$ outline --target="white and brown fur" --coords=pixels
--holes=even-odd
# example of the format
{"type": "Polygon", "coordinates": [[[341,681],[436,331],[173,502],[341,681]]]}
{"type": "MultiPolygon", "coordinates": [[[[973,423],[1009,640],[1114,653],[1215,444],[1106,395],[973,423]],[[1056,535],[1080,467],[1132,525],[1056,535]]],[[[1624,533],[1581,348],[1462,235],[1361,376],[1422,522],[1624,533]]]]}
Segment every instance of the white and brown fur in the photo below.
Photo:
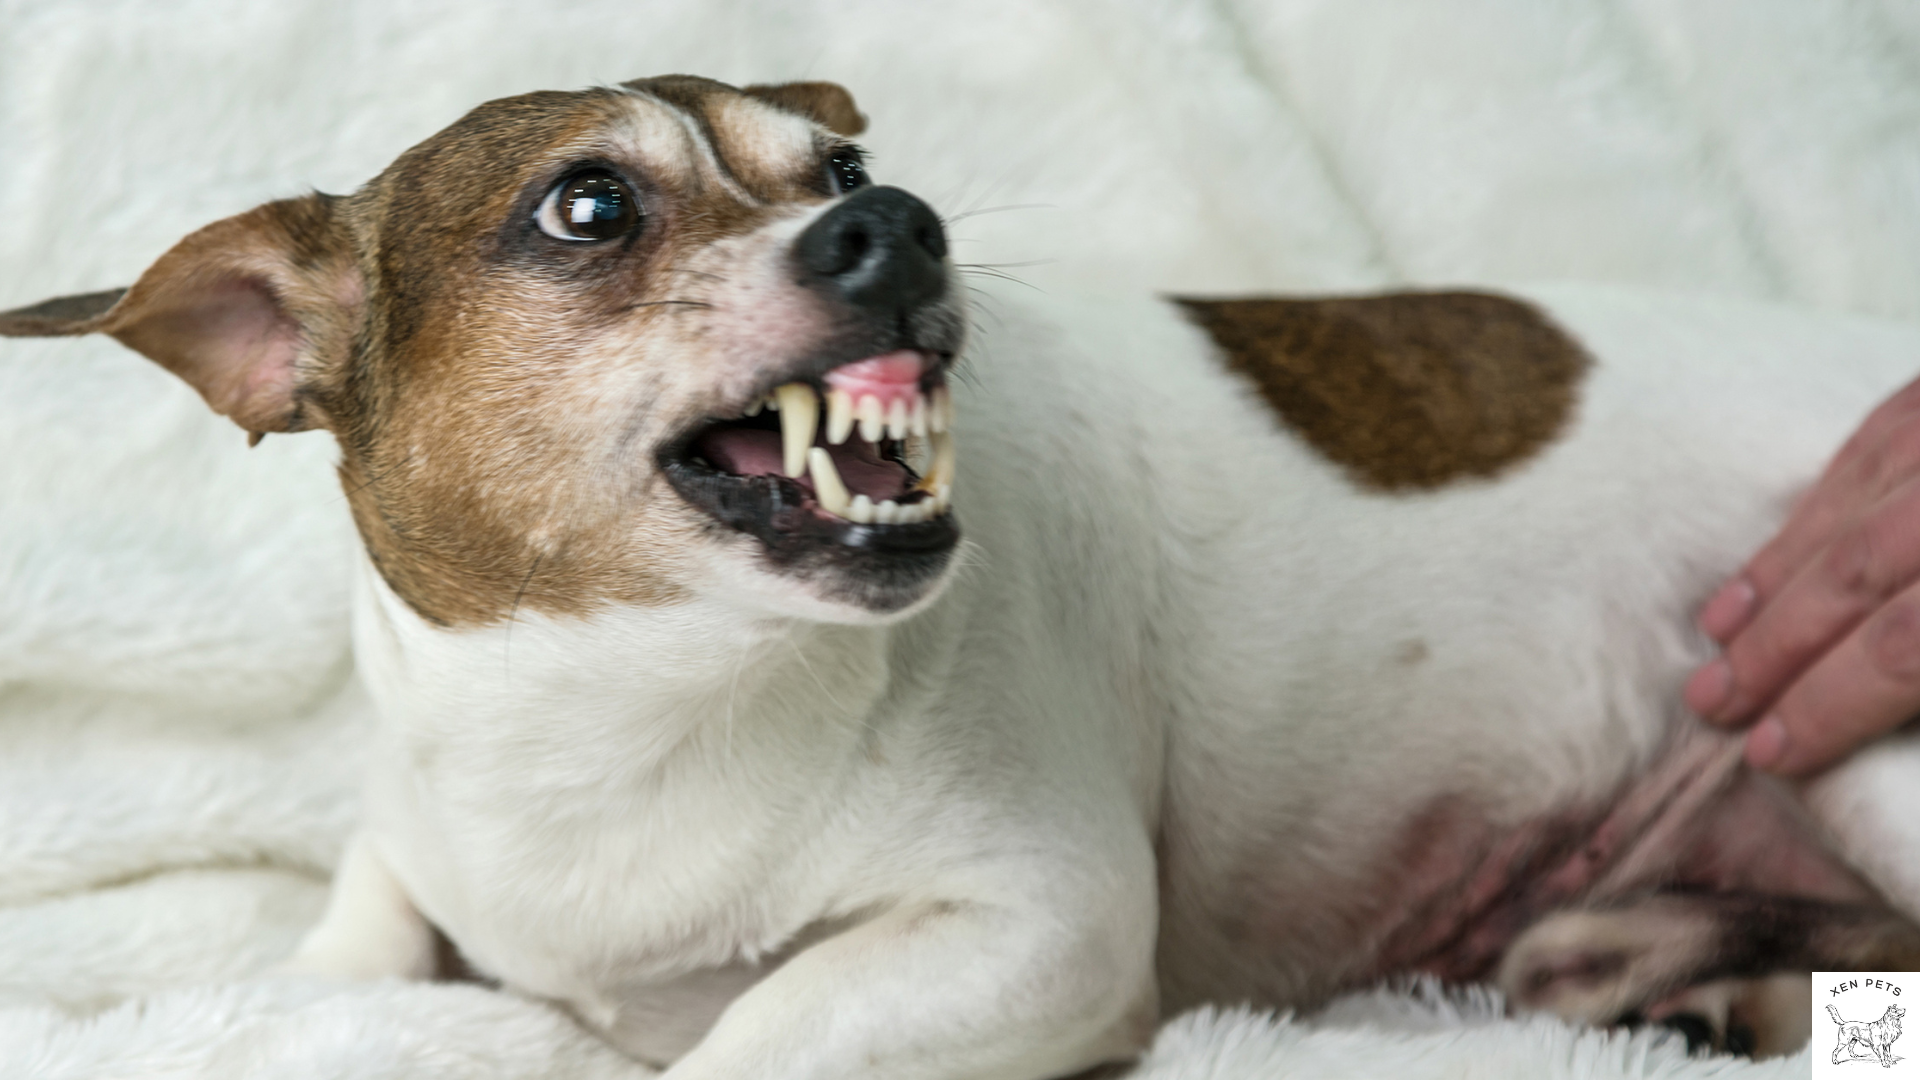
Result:
{"type": "MultiPolygon", "coordinates": [[[[790,270],[793,238],[836,204],[822,162],[863,123],[844,91],[822,83],[748,89],[672,77],[491,103],[410,151],[357,194],[272,203],[189,236],[127,291],[66,298],[0,315],[6,335],[108,332],[178,373],[251,433],[330,430],[366,553],[354,614],[357,663],[382,715],[361,828],[296,968],[348,976],[433,975],[437,927],[475,971],[564,1005],[620,1046],[676,1077],[1046,1077],[1130,1056],[1167,1012],[1210,1000],[1301,1006],[1398,971],[1502,981],[1517,1002],[1598,1021],[1652,1015],[1708,985],[1738,997],[1795,965],[1895,967],[1920,957],[1907,917],[1920,911],[1920,741],[1901,735],[1810,786],[1793,790],[1744,772],[1734,738],[1701,729],[1678,706],[1680,678],[1706,654],[1688,612],[1759,541],[1869,406],[1920,367],[1920,334],[1830,319],[1579,289],[1284,301],[988,297],[958,384],[960,550],[910,585],[869,590],[858,562],[777,558],[676,495],[657,455],[702,418],[736,416],[847,328],[790,270]],[[639,181],[648,217],[633,243],[584,251],[544,245],[528,219],[543,193],[579,162],[605,162],[639,181]]],[[[954,325],[963,312],[956,285],[923,316],[954,325]]]]}

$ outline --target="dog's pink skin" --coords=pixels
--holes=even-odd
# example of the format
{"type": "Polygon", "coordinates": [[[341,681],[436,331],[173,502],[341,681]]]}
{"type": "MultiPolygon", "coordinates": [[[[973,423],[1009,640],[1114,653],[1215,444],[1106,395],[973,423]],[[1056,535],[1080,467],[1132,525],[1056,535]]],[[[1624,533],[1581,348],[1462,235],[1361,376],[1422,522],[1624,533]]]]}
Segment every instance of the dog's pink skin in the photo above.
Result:
{"type": "Polygon", "coordinates": [[[1656,884],[1799,897],[1837,902],[1872,902],[1872,891],[1823,848],[1782,791],[1738,768],[1738,742],[1704,730],[1691,735],[1657,767],[1595,812],[1501,828],[1455,799],[1431,805],[1411,819],[1398,846],[1399,867],[1373,885],[1374,895],[1397,898],[1370,919],[1384,941],[1363,979],[1419,969],[1453,981],[1484,980],[1515,937],[1543,914],[1567,906],[1625,896],[1656,884]]]}

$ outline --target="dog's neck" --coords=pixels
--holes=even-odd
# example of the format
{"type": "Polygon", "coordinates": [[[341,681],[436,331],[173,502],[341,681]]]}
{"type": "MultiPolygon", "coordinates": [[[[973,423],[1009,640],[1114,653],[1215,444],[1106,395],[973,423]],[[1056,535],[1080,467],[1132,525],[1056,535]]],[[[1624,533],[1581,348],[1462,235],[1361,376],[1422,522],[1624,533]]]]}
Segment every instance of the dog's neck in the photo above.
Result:
{"type": "Polygon", "coordinates": [[[571,761],[594,760],[593,771],[637,777],[690,754],[720,764],[776,753],[797,773],[812,758],[822,764],[855,751],[875,705],[888,688],[888,628],[830,625],[793,619],[755,618],[713,598],[649,608],[614,606],[582,618],[523,615],[495,626],[454,631],[434,626],[412,611],[366,563],[354,616],[356,654],[387,731],[410,743],[459,748],[459,755],[540,754],[544,745],[571,761]]]}

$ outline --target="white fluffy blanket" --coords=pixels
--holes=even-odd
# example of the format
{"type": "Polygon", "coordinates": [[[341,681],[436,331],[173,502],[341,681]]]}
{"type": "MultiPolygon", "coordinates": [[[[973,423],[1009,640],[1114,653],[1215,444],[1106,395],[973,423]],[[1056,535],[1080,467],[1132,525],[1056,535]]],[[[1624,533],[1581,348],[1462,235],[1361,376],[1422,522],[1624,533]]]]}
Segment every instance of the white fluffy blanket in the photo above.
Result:
{"type": "MultiPolygon", "coordinates": [[[[0,1],[0,307],[126,283],[173,240],[206,221],[310,186],[345,191],[476,101],[508,93],[685,70],[740,82],[809,77],[844,81],[872,117],[873,170],[954,214],[963,261],[999,265],[1040,287],[1237,291],[1574,278],[1719,292],[1914,319],[1920,309],[1920,6],[1897,0],[1131,0],[587,0],[570,4],[505,0],[0,1]]],[[[257,978],[319,912],[328,868],[354,818],[355,760],[366,718],[346,647],[344,582],[351,541],[324,434],[271,438],[257,451],[168,377],[107,341],[0,342],[0,1077],[596,1077],[639,1074],[547,1007],[469,985],[317,985],[257,978]]],[[[1419,988],[1357,997],[1310,1021],[1229,1013],[1174,1020],[1143,1069],[1148,1076],[1803,1076],[1808,1064],[1689,1061],[1677,1044],[1505,1018],[1486,996],[1447,999],[1419,988]]]]}

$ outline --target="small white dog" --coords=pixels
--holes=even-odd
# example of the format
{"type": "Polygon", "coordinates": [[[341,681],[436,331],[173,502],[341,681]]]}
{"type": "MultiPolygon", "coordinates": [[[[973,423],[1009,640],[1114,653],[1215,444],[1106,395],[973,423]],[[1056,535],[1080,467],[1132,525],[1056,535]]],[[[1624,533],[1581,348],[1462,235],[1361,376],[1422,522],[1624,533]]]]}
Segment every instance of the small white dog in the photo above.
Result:
{"type": "Polygon", "coordinates": [[[1869,406],[1920,366],[1920,333],[1868,324],[1586,291],[1118,303],[997,300],[972,335],[939,217],[911,194],[869,184],[851,138],[864,124],[844,90],[822,83],[746,88],[671,77],[491,102],[408,152],[358,193],[274,202],[188,236],[127,290],[54,300],[0,315],[5,335],[108,333],[178,373],[250,433],[328,429],[367,556],[356,603],[356,657],[383,718],[363,820],[296,968],[354,976],[433,974],[437,927],[475,970],[550,1000],[673,1078],[1048,1077],[1128,1057],[1167,1011],[1214,999],[1302,1006],[1397,971],[1499,979],[1518,1002],[1604,1022],[1655,1009],[1689,988],[1807,966],[1897,968],[1920,956],[1907,916],[1920,911],[1920,743],[1903,736],[1798,793],[1743,772],[1737,742],[1686,719],[1676,689],[1705,649],[1687,622],[1704,589],[1757,544],[1869,406]]]}

